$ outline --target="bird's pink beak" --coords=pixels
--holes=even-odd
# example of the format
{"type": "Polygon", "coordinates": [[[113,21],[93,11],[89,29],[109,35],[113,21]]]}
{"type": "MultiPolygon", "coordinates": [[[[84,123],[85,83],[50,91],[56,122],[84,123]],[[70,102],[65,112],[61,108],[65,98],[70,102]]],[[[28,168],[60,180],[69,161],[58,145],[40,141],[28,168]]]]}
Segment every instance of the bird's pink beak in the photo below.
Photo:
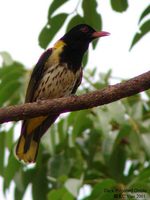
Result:
{"type": "Polygon", "coordinates": [[[91,35],[95,38],[97,38],[105,36],[109,36],[111,34],[109,32],[101,31],[99,32],[95,32],[91,35]]]}

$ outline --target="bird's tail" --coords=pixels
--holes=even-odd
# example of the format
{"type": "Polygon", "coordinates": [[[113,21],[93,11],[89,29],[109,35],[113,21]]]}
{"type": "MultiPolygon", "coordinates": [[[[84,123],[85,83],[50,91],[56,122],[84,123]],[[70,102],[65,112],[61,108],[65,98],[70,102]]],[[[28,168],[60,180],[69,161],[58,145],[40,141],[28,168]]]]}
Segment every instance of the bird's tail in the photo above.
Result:
{"type": "Polygon", "coordinates": [[[18,159],[23,161],[26,163],[32,163],[36,161],[40,140],[42,136],[53,122],[57,119],[58,115],[56,117],[56,115],[54,116],[43,116],[35,118],[29,119],[30,120],[25,120],[22,125],[21,134],[18,142],[16,148],[16,155],[18,158],[18,159]]]}
{"type": "Polygon", "coordinates": [[[25,161],[23,162],[28,163],[35,162],[38,151],[39,144],[40,140],[39,141],[35,141],[31,136],[32,135],[27,135],[26,137],[22,134],[19,139],[16,149],[16,155],[18,158],[20,160],[25,161]]]}

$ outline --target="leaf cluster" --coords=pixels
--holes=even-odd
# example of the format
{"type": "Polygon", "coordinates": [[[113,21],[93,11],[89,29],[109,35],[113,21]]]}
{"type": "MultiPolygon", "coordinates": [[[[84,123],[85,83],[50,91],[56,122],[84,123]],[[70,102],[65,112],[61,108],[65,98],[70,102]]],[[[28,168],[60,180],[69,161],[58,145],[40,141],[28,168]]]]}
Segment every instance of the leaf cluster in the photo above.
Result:
{"type": "MultiPolygon", "coordinates": [[[[150,147],[149,143],[150,133],[150,122],[149,118],[150,102],[150,95],[148,90],[145,94],[146,100],[142,95],[138,95],[104,106],[87,110],[70,113],[69,115],[60,118],[56,124],[51,127],[47,134],[43,137],[38,156],[37,163],[31,167],[18,162],[14,156],[13,150],[15,146],[14,135],[16,124],[11,124],[8,130],[1,126],[0,143],[1,148],[0,155],[0,174],[3,178],[4,182],[3,189],[4,193],[8,190],[12,181],[15,183],[14,195],[16,200],[22,199],[29,185],[32,187],[32,195],[33,199],[54,199],[52,200],[66,199],[70,200],[77,199],[79,195],[85,187],[89,187],[90,194],[84,198],[84,194],[81,200],[112,199],[114,195],[119,195],[124,190],[133,190],[134,188],[145,189],[145,195],[149,195],[150,191],[150,147]],[[4,162],[8,154],[8,162],[4,162]]],[[[93,71],[85,70],[84,86],[79,91],[80,94],[93,90],[99,89],[109,85],[112,78],[110,70],[107,74],[101,74],[96,78],[97,73],[95,68],[93,71]]],[[[5,69],[5,65],[0,69],[5,69]]],[[[135,191],[134,196],[137,194],[135,191]]]]}

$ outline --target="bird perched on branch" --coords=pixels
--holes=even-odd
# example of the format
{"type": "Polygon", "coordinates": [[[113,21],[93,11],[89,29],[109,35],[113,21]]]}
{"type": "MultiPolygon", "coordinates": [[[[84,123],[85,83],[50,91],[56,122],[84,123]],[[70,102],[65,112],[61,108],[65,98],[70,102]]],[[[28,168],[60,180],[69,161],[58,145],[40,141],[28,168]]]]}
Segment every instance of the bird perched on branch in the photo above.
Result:
{"type": "MultiPolygon", "coordinates": [[[[55,43],[54,47],[47,50],[43,53],[33,70],[29,83],[27,91],[26,96],[25,102],[33,102],[38,101],[44,99],[49,99],[58,98],[70,95],[75,93],[81,82],[82,78],[82,69],[81,65],[83,56],[87,50],[90,42],[95,39],[101,37],[110,35],[108,32],[98,32],[88,25],[84,24],[81,24],[74,27],[59,40],[55,43]]],[[[16,147],[16,154],[19,160],[22,160],[27,163],[35,162],[37,156],[40,140],[43,135],[50,126],[54,123],[58,116],[58,114],[50,114],[46,116],[42,116],[30,119],[24,120],[22,124],[21,133],[18,143],[16,147]]]]}

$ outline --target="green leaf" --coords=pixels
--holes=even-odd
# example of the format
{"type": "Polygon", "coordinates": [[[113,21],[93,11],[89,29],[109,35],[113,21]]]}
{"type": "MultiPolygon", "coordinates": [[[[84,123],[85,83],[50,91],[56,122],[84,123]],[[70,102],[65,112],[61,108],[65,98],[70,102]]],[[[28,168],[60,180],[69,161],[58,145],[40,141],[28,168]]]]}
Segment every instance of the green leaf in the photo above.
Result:
{"type": "Polygon", "coordinates": [[[11,55],[7,52],[3,51],[4,52],[0,52],[0,56],[2,57],[3,61],[3,66],[7,65],[5,66],[10,65],[14,62],[13,61],[11,55]]]}
{"type": "Polygon", "coordinates": [[[114,138],[112,136],[108,136],[103,139],[102,148],[102,152],[105,162],[105,163],[109,163],[110,156],[112,152],[114,142],[114,138]]]}
{"type": "Polygon", "coordinates": [[[150,167],[146,168],[140,171],[139,174],[140,175],[135,176],[131,181],[129,184],[129,188],[139,188],[144,189],[147,191],[145,192],[150,194],[150,168],[148,168],[150,167]]]}
{"type": "Polygon", "coordinates": [[[32,168],[34,169],[29,169],[25,171],[23,171],[22,177],[23,175],[23,180],[24,188],[26,188],[27,187],[29,183],[31,183],[36,175],[37,168],[32,168]]]}
{"type": "Polygon", "coordinates": [[[83,63],[83,68],[85,68],[86,64],[87,66],[88,60],[89,55],[88,50],[84,55],[82,63],[83,63]]]}
{"type": "Polygon", "coordinates": [[[46,26],[43,28],[39,36],[39,44],[42,48],[46,49],[44,48],[47,48],[48,45],[55,35],[59,30],[62,26],[68,15],[69,14],[64,13],[60,13],[62,14],[59,14],[50,19],[46,26]]]}
{"type": "Polygon", "coordinates": [[[4,83],[6,84],[12,79],[12,80],[16,80],[20,79],[20,76],[21,78],[24,73],[25,72],[19,69],[15,68],[13,68],[11,67],[8,73],[1,77],[1,82],[2,80],[1,87],[5,84],[4,83]],[[11,79],[9,78],[11,77],[11,79]]]}
{"type": "Polygon", "coordinates": [[[13,62],[13,64],[8,66],[4,66],[1,68],[0,69],[0,89],[1,87],[0,94],[0,103],[1,105],[7,102],[7,104],[10,103],[12,104],[14,102],[15,104],[15,100],[16,96],[18,100],[19,100],[20,92],[19,93],[18,90],[21,86],[21,82],[23,79],[24,73],[25,75],[25,70],[23,65],[17,62],[13,62]],[[17,96],[16,95],[17,91],[18,92],[17,96]]]}
{"type": "Polygon", "coordinates": [[[48,185],[47,174],[47,170],[45,164],[43,167],[41,164],[41,167],[36,169],[36,173],[34,177],[33,176],[32,187],[32,195],[34,200],[46,200],[46,198],[48,191],[48,185]]]}
{"type": "Polygon", "coordinates": [[[109,85],[109,81],[111,78],[112,73],[112,69],[109,69],[107,73],[102,74],[101,72],[100,77],[105,84],[108,85],[109,85]]]}
{"type": "Polygon", "coordinates": [[[15,200],[22,200],[23,198],[24,193],[20,191],[17,187],[15,187],[14,194],[15,200]]]}
{"type": "Polygon", "coordinates": [[[75,197],[79,196],[78,195],[78,193],[82,183],[82,180],[81,179],[77,179],[72,178],[68,179],[65,183],[65,186],[68,191],[75,197]]]}
{"type": "Polygon", "coordinates": [[[134,106],[133,104],[130,112],[130,116],[131,115],[133,119],[138,121],[141,120],[143,113],[143,102],[141,101],[137,101],[139,102],[135,102],[134,106]]]}
{"type": "Polygon", "coordinates": [[[39,38],[38,37],[40,47],[44,48],[45,49],[46,49],[51,40],[53,36],[50,36],[51,32],[50,34],[51,31],[49,25],[48,25],[44,26],[44,27],[40,33],[39,38]]]}
{"type": "Polygon", "coordinates": [[[6,86],[1,89],[0,94],[0,105],[4,105],[2,104],[8,100],[9,101],[11,97],[14,93],[15,91],[16,93],[16,91],[20,86],[18,81],[14,80],[12,81],[10,81],[6,86]]]}
{"type": "Polygon", "coordinates": [[[2,81],[5,77],[9,76],[9,73],[11,76],[11,73],[16,73],[16,72],[24,74],[25,70],[23,65],[22,64],[17,62],[13,62],[13,64],[9,65],[5,65],[1,68],[0,69],[0,78],[2,81]]]}
{"type": "Polygon", "coordinates": [[[110,123],[111,119],[109,113],[108,114],[107,110],[104,110],[100,108],[95,108],[97,109],[94,109],[96,116],[95,115],[95,120],[93,120],[93,123],[96,128],[100,130],[102,130],[103,134],[107,137],[109,132],[110,132],[111,128],[110,123]]]}
{"type": "Polygon", "coordinates": [[[20,168],[16,173],[13,180],[15,183],[15,187],[16,185],[15,190],[15,200],[21,200],[23,197],[26,187],[26,185],[24,183],[23,177],[24,179],[23,175],[24,173],[22,169],[20,168]]]}
{"type": "Polygon", "coordinates": [[[132,132],[132,130],[131,126],[128,124],[124,124],[126,123],[122,124],[121,129],[120,129],[118,134],[115,140],[114,146],[115,145],[116,146],[121,143],[123,144],[127,144],[123,142],[125,142],[124,139],[127,138],[128,138],[129,134],[132,134],[131,130],[132,132]]]}
{"type": "Polygon", "coordinates": [[[132,43],[130,47],[130,51],[132,49],[134,45],[142,39],[150,30],[150,20],[146,21],[143,25],[141,25],[140,29],[140,33],[136,33],[132,41],[132,43]]]}
{"type": "Polygon", "coordinates": [[[87,23],[96,29],[100,30],[101,28],[101,19],[100,14],[98,14],[96,10],[97,6],[97,4],[96,0],[90,0],[88,1],[84,0],[82,4],[82,6],[84,14],[84,19],[86,23],[87,23]],[[90,9],[90,13],[89,11],[90,9]]]}
{"type": "Polygon", "coordinates": [[[148,168],[150,167],[146,168],[140,172],[140,173],[137,178],[139,181],[142,180],[140,181],[149,180],[150,176],[150,168],[148,168]]]}
{"type": "Polygon", "coordinates": [[[66,119],[61,119],[57,125],[58,133],[59,137],[59,141],[63,142],[65,140],[67,133],[67,119],[65,118],[66,119]]]}
{"type": "Polygon", "coordinates": [[[6,146],[9,150],[10,152],[12,150],[13,142],[14,128],[14,126],[12,126],[6,134],[6,146]]]}
{"type": "Polygon", "coordinates": [[[18,171],[17,172],[14,178],[15,186],[14,192],[15,200],[22,200],[25,192],[26,192],[27,186],[31,183],[32,183],[33,180],[36,174],[36,170],[37,170],[36,168],[30,169],[28,167],[24,170],[22,170],[22,169],[18,171]]]}
{"type": "Polygon", "coordinates": [[[124,106],[121,101],[116,101],[118,102],[112,102],[114,103],[110,104],[107,106],[109,114],[112,119],[113,120],[114,120],[119,123],[122,124],[125,122],[125,110],[124,106]],[[120,111],[116,113],[116,110],[120,111]]]}
{"type": "Polygon", "coordinates": [[[111,162],[111,165],[109,165],[110,172],[115,179],[119,181],[123,181],[124,180],[124,176],[123,174],[125,167],[127,156],[127,155],[124,145],[120,144],[116,147],[115,147],[112,153],[111,157],[109,161],[110,164],[111,162]]]}
{"type": "Polygon", "coordinates": [[[4,172],[4,164],[5,150],[5,143],[6,133],[4,132],[0,132],[0,175],[3,176],[4,172]]]}
{"type": "Polygon", "coordinates": [[[129,155],[133,157],[133,159],[138,159],[141,163],[141,161],[143,162],[144,160],[143,153],[145,153],[140,150],[142,149],[138,147],[141,147],[141,143],[142,139],[140,135],[140,133],[139,135],[136,131],[135,133],[135,129],[134,131],[133,129],[129,135],[130,147],[129,145],[130,149],[131,155],[129,155]]]}
{"type": "Polygon", "coordinates": [[[64,175],[68,175],[68,174],[70,171],[72,162],[71,161],[67,155],[63,153],[63,154],[53,156],[50,160],[49,167],[49,175],[53,177],[57,178],[63,174],[64,175]]]}
{"type": "Polygon", "coordinates": [[[122,12],[127,10],[128,6],[128,1],[126,0],[111,0],[111,3],[112,9],[118,12],[122,12]]]}
{"type": "Polygon", "coordinates": [[[67,32],[72,28],[77,25],[81,23],[85,23],[84,19],[82,19],[84,18],[79,15],[77,15],[73,17],[68,24],[66,32],[67,32]]]}
{"type": "Polygon", "coordinates": [[[75,136],[79,135],[85,130],[92,127],[92,122],[88,114],[89,114],[89,111],[87,110],[83,110],[85,111],[80,111],[75,113],[74,115],[75,115],[73,122],[73,129],[72,134],[75,136]]]}
{"type": "Polygon", "coordinates": [[[15,183],[17,188],[20,192],[23,192],[24,190],[23,177],[22,169],[20,168],[15,175],[14,180],[15,183]]]}
{"type": "Polygon", "coordinates": [[[82,178],[81,177],[84,172],[84,168],[85,170],[84,165],[85,163],[84,162],[81,151],[77,148],[76,147],[68,149],[70,161],[71,161],[71,167],[72,165],[71,172],[71,176],[69,177],[74,177],[80,179],[78,178],[82,178]],[[74,159],[71,159],[72,158],[74,159]]]}
{"type": "Polygon", "coordinates": [[[138,23],[140,23],[144,17],[146,17],[149,13],[150,15],[150,4],[142,13],[141,15],[138,23]]]}
{"type": "Polygon", "coordinates": [[[131,130],[132,130],[130,126],[128,124],[124,124],[118,134],[114,143],[114,146],[109,160],[108,163],[109,170],[113,177],[117,180],[121,182],[125,181],[124,180],[124,173],[127,157],[127,153],[126,146],[130,144],[129,143],[128,137],[130,133],[132,134],[131,130]],[[111,162],[111,166],[110,164],[111,162]]]}
{"type": "MultiPolygon", "coordinates": [[[[102,24],[101,15],[97,12],[96,7],[97,9],[97,4],[96,0],[88,0],[88,3],[87,0],[83,0],[82,8],[83,8],[84,15],[84,19],[85,23],[89,24],[90,25],[95,29],[100,31],[102,27],[102,24]],[[90,13],[89,11],[90,9],[90,13]]],[[[92,44],[93,44],[93,48],[95,48],[98,41],[99,40],[95,40],[92,44]]]]}
{"type": "Polygon", "coordinates": [[[53,1],[50,6],[49,8],[48,15],[48,21],[50,19],[52,14],[66,2],[69,0],[53,0],[53,1]]]}
{"type": "Polygon", "coordinates": [[[48,193],[48,200],[75,200],[71,194],[64,188],[60,188],[62,189],[56,189],[58,190],[54,189],[48,193]]]}
{"type": "Polygon", "coordinates": [[[11,152],[9,158],[8,163],[4,171],[4,191],[8,188],[9,188],[10,183],[19,169],[20,168],[20,164],[16,159],[14,156],[13,152],[11,152]]]}
{"type": "Polygon", "coordinates": [[[110,179],[107,179],[95,185],[93,189],[92,193],[89,199],[87,200],[98,200],[102,199],[105,200],[103,199],[108,200],[113,199],[114,195],[114,193],[113,192],[109,192],[107,191],[113,190],[116,185],[116,182],[114,180],[110,179]]]}
{"type": "Polygon", "coordinates": [[[143,149],[144,147],[146,154],[147,152],[147,154],[150,159],[150,134],[141,134],[142,143],[143,149]]]}

